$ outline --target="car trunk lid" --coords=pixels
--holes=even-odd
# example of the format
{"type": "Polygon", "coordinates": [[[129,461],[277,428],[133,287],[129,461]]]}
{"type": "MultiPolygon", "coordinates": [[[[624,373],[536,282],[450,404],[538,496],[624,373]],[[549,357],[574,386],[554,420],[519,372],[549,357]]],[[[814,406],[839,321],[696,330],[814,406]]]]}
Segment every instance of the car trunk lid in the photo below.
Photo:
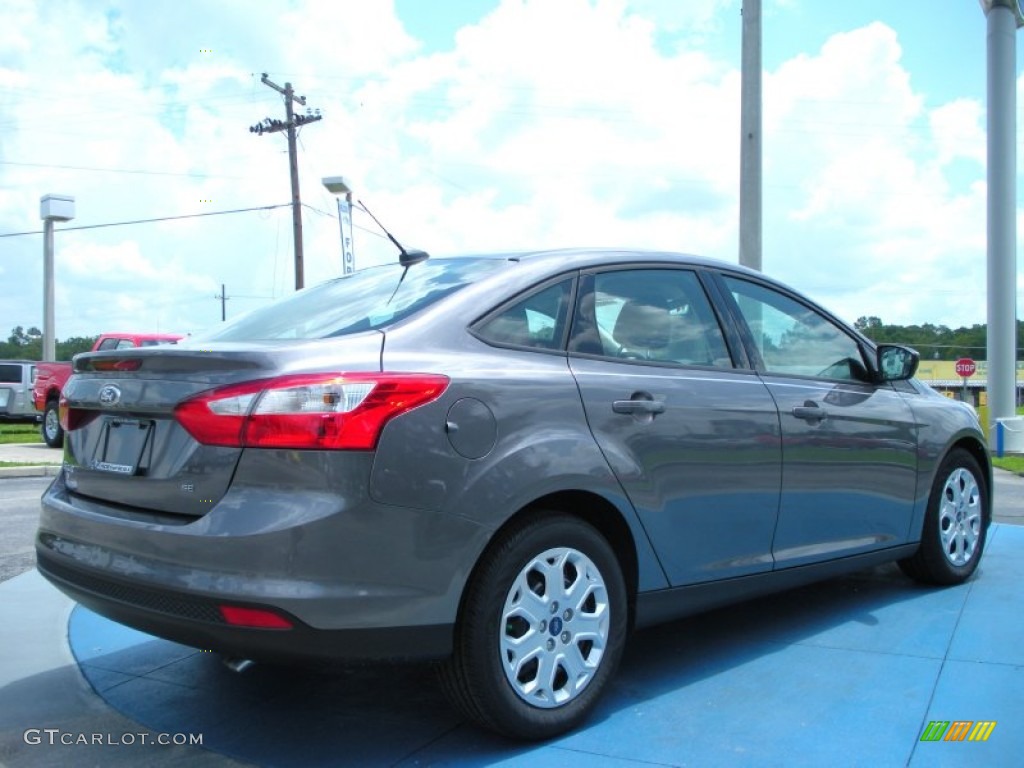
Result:
{"type": "Polygon", "coordinates": [[[202,444],[186,429],[175,411],[181,403],[209,390],[291,374],[318,371],[379,371],[383,334],[372,332],[336,340],[285,345],[235,344],[200,349],[165,347],[79,355],[75,361],[75,373],[64,387],[65,471],[69,491],[116,506],[193,517],[204,515],[226,492],[244,448],[236,446],[202,444]]]}

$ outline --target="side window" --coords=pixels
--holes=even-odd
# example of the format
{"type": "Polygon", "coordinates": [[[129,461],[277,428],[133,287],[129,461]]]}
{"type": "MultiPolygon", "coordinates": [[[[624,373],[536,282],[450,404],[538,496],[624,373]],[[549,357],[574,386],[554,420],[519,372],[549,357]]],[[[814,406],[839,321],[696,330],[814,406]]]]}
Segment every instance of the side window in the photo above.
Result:
{"type": "Polygon", "coordinates": [[[811,376],[831,379],[867,381],[868,375],[859,345],[856,340],[835,324],[815,311],[787,296],[758,284],[726,276],[725,281],[752,335],[767,372],[789,375],[811,376]]]}
{"type": "Polygon", "coordinates": [[[572,283],[570,278],[535,292],[483,320],[474,329],[477,336],[488,343],[553,350],[561,349],[567,318],[567,309],[572,283]]]}
{"type": "Polygon", "coordinates": [[[665,269],[608,271],[584,276],[569,348],[573,352],[626,360],[637,360],[669,364],[732,367],[732,363],[719,325],[706,295],[695,273],[687,270],[665,269]]]}
{"type": "Polygon", "coordinates": [[[116,348],[119,340],[115,338],[105,338],[100,344],[97,348],[97,350],[107,350],[116,348]]]}
{"type": "Polygon", "coordinates": [[[122,339],[117,342],[116,349],[120,349],[135,348],[135,342],[130,339],[122,339]]]}

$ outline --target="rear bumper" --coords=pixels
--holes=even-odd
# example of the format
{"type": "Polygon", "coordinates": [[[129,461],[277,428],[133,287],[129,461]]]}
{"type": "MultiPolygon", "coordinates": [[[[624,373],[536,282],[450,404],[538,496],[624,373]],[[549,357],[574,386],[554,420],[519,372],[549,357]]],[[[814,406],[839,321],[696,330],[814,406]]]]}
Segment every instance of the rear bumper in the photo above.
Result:
{"type": "Polygon", "coordinates": [[[271,452],[245,451],[228,492],[200,516],[181,516],[128,507],[79,495],[68,488],[65,470],[44,493],[35,549],[40,572],[70,596],[100,614],[146,632],[197,647],[250,658],[362,660],[427,659],[448,656],[462,591],[470,570],[489,538],[489,532],[477,523],[450,514],[377,503],[365,493],[372,454],[291,451],[284,458],[271,452]],[[239,628],[222,619],[222,605],[268,609],[290,619],[293,630],[239,628]]]}
{"type": "MultiPolygon", "coordinates": [[[[69,597],[98,614],[135,629],[196,648],[254,660],[311,663],[338,661],[416,661],[442,659],[452,652],[453,624],[335,630],[320,630],[309,626],[294,616],[286,616],[294,623],[291,629],[260,629],[231,626],[220,615],[217,602],[206,598],[147,587],[69,567],[47,553],[40,551],[36,553],[38,571],[69,597]]],[[[252,608],[269,607],[249,604],[252,608]]]]}

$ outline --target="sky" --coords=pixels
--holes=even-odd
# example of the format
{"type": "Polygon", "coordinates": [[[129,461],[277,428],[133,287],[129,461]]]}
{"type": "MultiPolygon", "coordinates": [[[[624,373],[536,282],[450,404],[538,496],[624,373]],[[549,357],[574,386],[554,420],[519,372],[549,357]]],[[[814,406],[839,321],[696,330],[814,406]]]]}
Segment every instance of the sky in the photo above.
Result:
{"type": "MultiPolygon", "coordinates": [[[[50,193],[75,197],[76,219],[56,226],[56,338],[120,331],[197,333],[220,323],[223,285],[229,319],[292,292],[294,275],[287,144],[283,133],[256,135],[248,127],[285,114],[281,95],[260,82],[262,72],[281,87],[289,81],[324,118],[300,128],[298,140],[306,286],[340,274],[342,255],[334,200],[320,179],[343,174],[360,198],[403,244],[435,255],[588,246],[669,249],[738,263],[741,0],[6,0],[0,6],[0,331],[43,324],[43,242],[39,198],[50,193]],[[99,226],[161,217],[161,222],[99,226]]],[[[986,322],[986,20],[977,0],[763,0],[763,269],[852,322],[863,315],[901,324],[971,325],[986,322]]],[[[354,212],[356,265],[363,267],[395,260],[396,252],[365,212],[354,212]]],[[[1023,86],[1018,42],[1017,93],[1023,86]]]]}

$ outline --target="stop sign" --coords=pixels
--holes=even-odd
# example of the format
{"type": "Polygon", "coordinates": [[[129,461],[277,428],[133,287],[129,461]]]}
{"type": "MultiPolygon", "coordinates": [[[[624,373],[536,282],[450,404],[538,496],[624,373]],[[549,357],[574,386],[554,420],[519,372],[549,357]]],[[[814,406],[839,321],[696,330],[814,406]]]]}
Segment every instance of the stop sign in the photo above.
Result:
{"type": "Polygon", "coordinates": [[[973,376],[976,370],[976,365],[974,360],[970,358],[959,358],[955,364],[955,368],[957,375],[966,378],[973,376]]]}

